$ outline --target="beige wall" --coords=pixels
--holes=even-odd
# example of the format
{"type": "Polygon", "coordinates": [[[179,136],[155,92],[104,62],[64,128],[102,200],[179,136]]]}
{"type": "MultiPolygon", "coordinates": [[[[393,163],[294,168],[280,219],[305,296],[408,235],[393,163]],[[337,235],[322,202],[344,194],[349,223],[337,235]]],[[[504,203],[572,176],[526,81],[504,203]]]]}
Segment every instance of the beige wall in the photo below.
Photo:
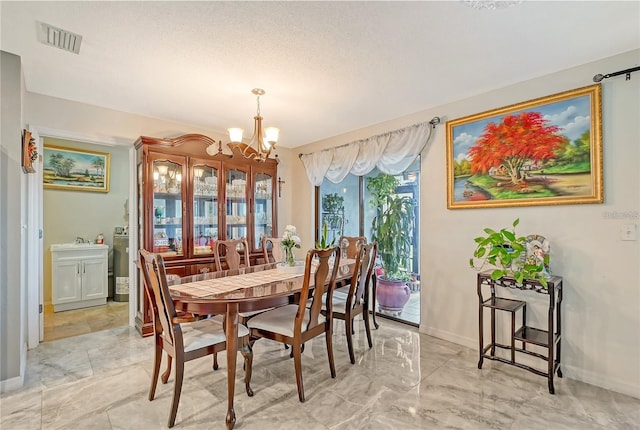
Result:
{"type": "MultiPolygon", "coordinates": [[[[174,137],[189,133],[201,133],[223,142],[227,140],[223,133],[183,124],[178,124],[31,93],[27,93],[25,119],[29,125],[39,130],[47,144],[111,153],[111,188],[109,194],[99,193],[55,190],[45,189],[43,198],[44,222],[44,281],[44,305],[51,304],[51,256],[49,251],[51,244],[70,242],[79,236],[92,241],[100,231],[105,235],[105,242],[111,247],[113,227],[124,224],[124,202],[128,199],[130,185],[129,170],[129,150],[137,138],[142,135],[157,137],[174,137]],[[64,136],[69,138],[61,139],[45,136],[64,136]]],[[[283,229],[291,212],[289,205],[292,194],[288,189],[294,181],[290,174],[290,163],[299,162],[291,150],[277,148],[276,154],[280,160],[278,174],[285,183],[282,188],[282,198],[278,199],[279,221],[279,232],[283,229]]]]}
{"type": "Polygon", "coordinates": [[[124,146],[105,146],[52,138],[44,138],[45,145],[53,145],[70,148],[106,153],[110,154],[110,185],[108,193],[51,189],[44,189],[43,198],[43,209],[44,293],[44,305],[51,305],[51,257],[50,248],[52,244],[73,242],[78,236],[93,242],[99,233],[104,233],[105,242],[109,247],[109,267],[112,267],[113,244],[112,236],[114,227],[128,225],[128,216],[125,220],[125,205],[128,201],[130,181],[129,172],[129,149],[124,146]]]}
{"type": "MultiPolygon", "coordinates": [[[[640,51],[636,50],[466,99],[458,101],[300,148],[302,153],[338,145],[440,116],[443,121],[430,145],[422,154],[420,218],[421,228],[421,331],[477,350],[478,323],[477,318],[476,273],[467,266],[474,247],[473,239],[487,226],[496,228],[507,226],[516,218],[520,218],[519,234],[537,233],[549,238],[552,247],[551,266],[553,272],[564,277],[562,366],[565,376],[640,397],[640,273],[639,241],[620,241],[620,228],[627,223],[638,224],[640,209],[640,73],[634,73],[628,82],[623,76],[602,81],[602,103],[605,204],[452,210],[446,209],[446,121],[532,99],[593,84],[591,77],[636,66],[640,63],[640,51]]],[[[295,183],[296,200],[304,203],[294,214],[293,218],[305,235],[312,235],[313,187],[301,180],[295,183]]],[[[533,325],[545,325],[545,296],[525,293],[533,325]]],[[[302,165],[294,165],[294,175],[305,176],[302,165]]]]}
{"type": "Polygon", "coordinates": [[[21,187],[26,186],[26,176],[21,169],[21,139],[23,106],[22,95],[24,88],[20,58],[12,54],[0,51],[0,91],[2,95],[0,137],[0,392],[7,386],[18,386],[21,382],[21,367],[26,349],[23,327],[26,317],[22,311],[25,307],[26,299],[25,283],[22,274],[23,268],[21,261],[24,253],[21,227],[24,221],[21,187]]]}
{"type": "MultiPolygon", "coordinates": [[[[486,226],[504,226],[518,216],[521,220],[521,233],[543,233],[552,243],[552,271],[565,277],[565,293],[563,331],[563,368],[566,376],[640,397],[640,344],[637,329],[640,324],[640,283],[638,242],[621,242],[619,231],[623,223],[638,223],[637,215],[640,208],[638,143],[640,139],[640,77],[636,72],[628,82],[623,76],[603,81],[603,119],[605,203],[601,205],[551,206],[519,208],[460,210],[446,210],[445,125],[439,127],[430,146],[423,153],[421,183],[421,226],[422,318],[421,331],[477,349],[477,299],[475,293],[475,272],[467,268],[474,237],[486,226]],[[631,214],[632,219],[610,218],[606,214],[631,214]]],[[[289,223],[296,224],[303,239],[313,237],[313,192],[297,154],[349,142],[440,116],[443,121],[591,84],[591,77],[598,73],[607,73],[637,65],[640,59],[640,50],[585,65],[393,120],[290,151],[281,148],[279,174],[286,182],[279,203],[279,226],[289,223]]],[[[24,122],[54,134],[58,131],[81,136],[83,141],[130,145],[139,135],[171,137],[186,133],[202,133],[218,139],[223,137],[219,132],[109,110],[34,94],[26,93],[24,122]]],[[[540,297],[527,297],[531,302],[534,321],[545,311],[540,297]]]]}
{"type": "MultiPolygon", "coordinates": [[[[175,137],[190,133],[198,133],[206,135],[216,140],[228,141],[225,132],[202,128],[193,125],[176,123],[127,113],[27,92],[25,96],[25,120],[29,125],[38,129],[43,136],[64,137],[78,141],[104,145],[120,145],[130,148],[139,136],[164,137],[175,137]]],[[[290,190],[295,181],[291,174],[291,164],[300,163],[294,151],[284,148],[277,148],[274,153],[280,160],[278,174],[286,183],[283,187],[282,198],[278,200],[279,215],[279,231],[281,231],[291,213],[290,204],[292,194],[290,190]]],[[[228,152],[226,147],[223,143],[224,152],[228,152]]]]}

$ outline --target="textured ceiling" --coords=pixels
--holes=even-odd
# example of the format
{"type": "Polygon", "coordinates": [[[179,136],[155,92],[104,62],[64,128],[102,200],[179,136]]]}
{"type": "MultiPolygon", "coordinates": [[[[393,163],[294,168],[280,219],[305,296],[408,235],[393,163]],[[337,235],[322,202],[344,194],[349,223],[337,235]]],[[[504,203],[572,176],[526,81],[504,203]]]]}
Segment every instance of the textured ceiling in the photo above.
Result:
{"type": "Polygon", "coordinates": [[[281,127],[281,146],[294,147],[381,122],[640,47],[640,1],[585,1],[554,2],[526,1],[494,10],[473,8],[463,1],[434,2],[117,2],[0,2],[2,50],[21,56],[27,91],[162,119],[177,121],[221,131],[232,126],[243,127],[250,136],[256,107],[251,88],[263,87],[267,94],[260,99],[265,125],[281,127]],[[37,20],[84,36],[78,56],[37,42],[37,20]]]}

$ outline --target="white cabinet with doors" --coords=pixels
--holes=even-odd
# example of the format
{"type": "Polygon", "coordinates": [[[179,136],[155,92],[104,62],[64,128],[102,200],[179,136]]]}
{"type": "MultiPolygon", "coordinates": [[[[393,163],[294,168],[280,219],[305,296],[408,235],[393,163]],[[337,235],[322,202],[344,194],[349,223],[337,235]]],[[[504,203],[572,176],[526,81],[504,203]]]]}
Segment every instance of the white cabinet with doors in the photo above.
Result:
{"type": "Polygon", "coordinates": [[[61,244],[51,246],[52,264],[52,301],[55,312],[94,306],[105,305],[108,292],[108,246],[103,244],[61,244]]]}

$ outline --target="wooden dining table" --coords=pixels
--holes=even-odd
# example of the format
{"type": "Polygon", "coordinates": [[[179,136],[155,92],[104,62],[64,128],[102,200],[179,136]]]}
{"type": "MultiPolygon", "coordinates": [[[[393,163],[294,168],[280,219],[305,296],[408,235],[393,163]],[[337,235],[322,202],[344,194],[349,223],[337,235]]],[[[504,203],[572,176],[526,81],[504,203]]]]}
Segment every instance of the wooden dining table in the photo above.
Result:
{"type": "MultiPolygon", "coordinates": [[[[303,284],[303,268],[297,269],[277,266],[276,263],[272,263],[231,270],[194,275],[182,278],[170,284],[169,288],[177,310],[200,315],[225,314],[227,366],[228,406],[226,417],[226,426],[229,430],[234,427],[236,420],[234,408],[234,399],[236,372],[236,363],[238,347],[238,316],[240,312],[250,312],[285,305],[296,301],[303,284]]],[[[355,259],[341,259],[336,280],[349,279],[352,275],[355,259]]],[[[310,282],[314,280],[312,275],[310,282]]]]}

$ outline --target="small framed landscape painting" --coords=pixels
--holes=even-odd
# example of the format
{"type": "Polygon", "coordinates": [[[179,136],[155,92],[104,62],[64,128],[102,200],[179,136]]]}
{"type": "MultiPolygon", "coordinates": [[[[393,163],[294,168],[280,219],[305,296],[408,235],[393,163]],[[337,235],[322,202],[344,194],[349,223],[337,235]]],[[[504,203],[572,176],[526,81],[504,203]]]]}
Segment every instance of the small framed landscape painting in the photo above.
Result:
{"type": "Polygon", "coordinates": [[[601,108],[601,85],[597,84],[453,120],[447,122],[447,205],[448,209],[593,203],[603,203],[601,108]]]}
{"type": "Polygon", "coordinates": [[[44,188],[100,192],[109,192],[109,184],[110,154],[106,153],[75,149],[49,145],[44,145],[43,183],[44,188]]]}

